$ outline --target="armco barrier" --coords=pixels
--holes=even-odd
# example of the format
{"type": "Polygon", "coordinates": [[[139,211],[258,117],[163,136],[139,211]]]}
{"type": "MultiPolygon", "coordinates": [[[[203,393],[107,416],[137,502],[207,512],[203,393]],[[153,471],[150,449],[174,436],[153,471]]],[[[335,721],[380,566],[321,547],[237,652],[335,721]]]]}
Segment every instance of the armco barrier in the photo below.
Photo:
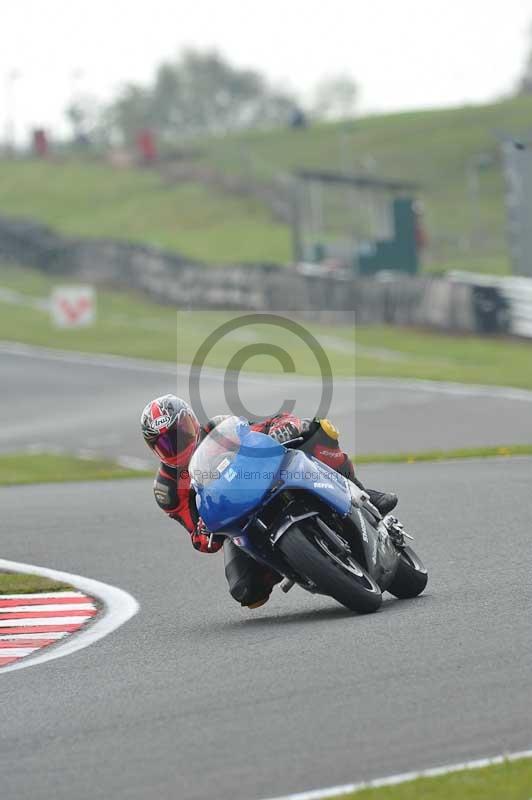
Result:
{"type": "Polygon", "coordinates": [[[507,332],[522,336],[532,336],[532,279],[499,279],[465,273],[456,273],[444,278],[396,276],[389,272],[373,278],[354,278],[346,272],[325,270],[313,265],[280,266],[275,264],[231,265],[206,265],[154,247],[110,240],[69,239],[33,221],[0,217],[0,260],[32,266],[62,277],[72,276],[90,283],[134,289],[146,293],[159,302],[183,308],[229,308],[256,311],[277,311],[291,313],[299,317],[328,322],[368,324],[376,323],[425,326],[447,331],[489,333],[507,332]]]}
{"type": "Polygon", "coordinates": [[[464,272],[454,272],[449,275],[449,280],[456,285],[462,284],[472,291],[472,305],[476,316],[475,330],[481,333],[503,332],[520,337],[532,338],[532,278],[520,277],[501,277],[464,272]]]}
{"type": "Polygon", "coordinates": [[[502,281],[499,289],[509,305],[510,313],[509,331],[515,335],[532,338],[532,279],[528,278],[513,278],[502,281]]]}

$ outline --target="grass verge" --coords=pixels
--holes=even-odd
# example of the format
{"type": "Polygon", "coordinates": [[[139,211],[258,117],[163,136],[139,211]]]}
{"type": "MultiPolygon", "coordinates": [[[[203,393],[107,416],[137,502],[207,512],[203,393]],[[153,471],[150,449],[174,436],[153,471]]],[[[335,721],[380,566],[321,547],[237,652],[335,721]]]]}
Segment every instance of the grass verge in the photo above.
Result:
{"type": "Polygon", "coordinates": [[[532,445],[508,445],[504,446],[480,447],[449,450],[436,450],[411,453],[381,454],[369,454],[352,457],[356,464],[401,463],[432,462],[436,461],[475,458],[506,457],[527,455],[532,455],[532,445]]]}
{"type": "MultiPolygon", "coordinates": [[[[0,455],[0,486],[8,486],[41,483],[87,481],[144,477],[153,475],[153,470],[137,470],[124,468],[111,461],[105,460],[87,460],[68,455],[19,453],[0,455]]],[[[510,445],[504,446],[480,447],[446,451],[429,451],[413,453],[359,455],[354,457],[355,464],[409,463],[473,458],[506,457],[524,455],[532,455],[532,445],[510,445]]]]}
{"type": "Polygon", "coordinates": [[[124,468],[111,461],[103,460],[87,460],[68,455],[20,453],[0,455],[0,485],[7,486],[38,483],[86,481],[137,477],[153,473],[124,468]]]}
{"type": "Polygon", "coordinates": [[[73,587],[65,583],[48,579],[37,575],[14,573],[8,573],[0,572],[0,596],[3,594],[22,594],[58,591],[72,591],[73,587]]]}
{"type": "MultiPolygon", "coordinates": [[[[53,327],[46,311],[33,305],[33,299],[46,297],[57,281],[35,270],[0,265],[0,286],[19,293],[19,302],[15,304],[0,300],[0,339],[69,350],[113,354],[191,364],[200,345],[218,326],[231,319],[241,316],[241,312],[178,311],[126,292],[98,290],[98,317],[95,325],[88,329],[59,330],[53,327]]],[[[335,377],[354,376],[415,378],[466,383],[510,386],[532,389],[532,342],[451,335],[386,326],[330,326],[302,322],[303,327],[313,334],[325,350],[335,377]]],[[[270,343],[286,350],[293,359],[296,373],[302,375],[318,375],[319,371],[316,359],[305,343],[282,328],[254,325],[236,331],[217,340],[206,360],[206,366],[225,368],[235,353],[250,343],[270,343]]],[[[278,361],[270,356],[251,356],[242,369],[276,376],[282,372],[278,361]]]]}
{"type": "Polygon", "coordinates": [[[362,790],[330,800],[452,800],[505,800],[529,800],[531,796],[532,778],[532,759],[522,759],[479,769],[465,770],[442,776],[418,779],[395,786],[362,790]]]}

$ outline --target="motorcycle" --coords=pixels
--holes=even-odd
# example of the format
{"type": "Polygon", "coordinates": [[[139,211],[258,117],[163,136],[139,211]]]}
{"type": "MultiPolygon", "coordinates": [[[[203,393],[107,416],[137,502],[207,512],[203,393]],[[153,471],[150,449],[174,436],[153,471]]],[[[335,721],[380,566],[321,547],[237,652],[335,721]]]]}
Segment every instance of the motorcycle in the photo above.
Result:
{"type": "Polygon", "coordinates": [[[325,464],[296,448],[303,440],[297,439],[281,444],[269,436],[252,430],[246,420],[232,415],[212,430],[197,449],[189,465],[191,481],[196,493],[197,510],[211,533],[228,537],[251,557],[283,577],[281,587],[286,593],[296,584],[310,592],[328,595],[347,608],[362,613],[377,612],[382,602],[382,592],[387,591],[400,599],[418,596],[427,585],[427,571],[419,558],[407,542],[408,536],[399,520],[390,514],[383,517],[363,490],[325,464]]]}

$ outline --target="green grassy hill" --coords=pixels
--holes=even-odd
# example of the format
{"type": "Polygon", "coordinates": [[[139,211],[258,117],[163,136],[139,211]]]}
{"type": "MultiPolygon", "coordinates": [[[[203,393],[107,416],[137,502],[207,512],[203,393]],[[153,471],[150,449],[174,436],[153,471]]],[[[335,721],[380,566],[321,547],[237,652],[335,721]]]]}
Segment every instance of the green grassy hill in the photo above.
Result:
{"type": "MultiPolygon", "coordinates": [[[[532,97],[523,97],[484,106],[374,116],[334,124],[318,125],[307,130],[255,132],[196,143],[203,154],[198,163],[198,179],[201,169],[261,182],[299,167],[348,168],[354,171],[371,168],[373,174],[419,181],[424,186],[423,201],[431,245],[427,266],[432,269],[462,267],[488,271],[507,272],[502,178],[497,138],[503,131],[518,135],[532,127],[532,97]],[[492,163],[479,173],[480,201],[477,222],[467,190],[467,167],[481,154],[487,155],[492,163]]],[[[282,261],[290,259],[290,234],[288,227],[276,221],[264,203],[198,180],[172,183],[155,173],[138,170],[121,170],[108,166],[77,162],[46,163],[4,161],[0,163],[0,213],[34,216],[69,234],[88,236],[110,236],[147,242],[181,251],[193,257],[218,262],[265,260],[282,261]]]]}
{"type": "Polygon", "coordinates": [[[243,200],[195,183],[170,185],[154,172],[136,169],[119,169],[103,164],[70,161],[48,162],[25,160],[16,162],[0,161],[0,213],[35,218],[68,235],[87,237],[106,237],[143,242],[177,251],[196,259],[212,262],[241,262],[262,260],[285,261],[290,257],[289,230],[272,220],[268,210],[256,202],[243,200]]]}
{"type": "Polygon", "coordinates": [[[290,171],[297,167],[366,170],[371,167],[372,174],[412,180],[423,184],[422,199],[431,242],[433,267],[469,267],[483,271],[508,271],[505,236],[504,187],[499,148],[499,136],[508,133],[518,136],[532,129],[532,96],[516,98],[488,105],[374,116],[333,124],[317,126],[304,131],[284,131],[251,134],[205,143],[208,162],[227,172],[245,173],[251,170],[258,176],[269,178],[277,171],[290,171]],[[467,170],[481,153],[493,162],[479,172],[480,203],[477,223],[468,188],[467,170]]]}

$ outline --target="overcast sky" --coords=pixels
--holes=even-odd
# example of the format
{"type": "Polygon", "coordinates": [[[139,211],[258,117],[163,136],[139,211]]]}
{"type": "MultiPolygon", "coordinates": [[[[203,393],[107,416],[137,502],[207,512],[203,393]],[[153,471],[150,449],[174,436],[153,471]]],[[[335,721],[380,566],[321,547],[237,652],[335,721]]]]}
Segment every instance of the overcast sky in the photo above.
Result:
{"type": "Polygon", "coordinates": [[[361,88],[360,109],[365,112],[442,106],[490,100],[506,92],[514,85],[527,53],[529,28],[532,21],[532,0],[281,0],[68,0],[0,0],[0,137],[5,117],[7,76],[15,70],[21,74],[13,85],[18,138],[35,125],[53,127],[62,124],[63,111],[75,88],[108,99],[124,81],[148,81],[156,65],[188,46],[218,49],[238,65],[260,69],[278,84],[306,94],[322,76],[347,72],[361,88]]]}

